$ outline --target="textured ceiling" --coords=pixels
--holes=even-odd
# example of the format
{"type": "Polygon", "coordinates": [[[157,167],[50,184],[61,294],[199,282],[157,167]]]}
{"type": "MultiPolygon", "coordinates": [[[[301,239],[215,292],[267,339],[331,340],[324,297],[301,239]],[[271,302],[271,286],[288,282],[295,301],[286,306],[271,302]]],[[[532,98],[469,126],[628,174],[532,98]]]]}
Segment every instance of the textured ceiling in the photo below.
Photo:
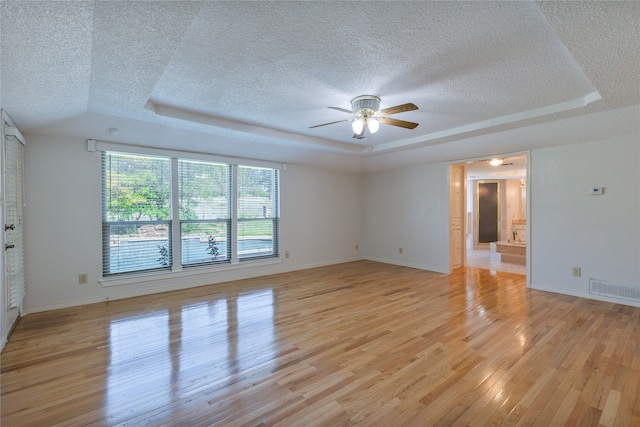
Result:
{"type": "MultiPolygon", "coordinates": [[[[581,125],[580,116],[620,109],[618,116],[635,117],[640,99],[640,2],[380,2],[108,1],[0,1],[0,102],[23,132],[63,134],[178,149],[291,162],[306,162],[353,170],[372,170],[420,161],[440,161],[511,152],[550,144],[544,125],[562,119],[573,126],[581,125]],[[330,106],[350,109],[350,99],[366,93],[381,97],[381,109],[412,101],[420,109],[392,116],[420,124],[415,130],[382,125],[379,132],[362,140],[353,139],[348,121],[314,129],[309,126],[350,118],[346,113],[326,108],[330,106]],[[524,135],[521,129],[539,132],[538,140],[527,133],[527,145],[510,139],[524,135]],[[108,133],[108,129],[119,128],[117,137],[108,133]]],[[[638,125],[625,120],[617,132],[636,132],[638,125]]],[[[568,138],[560,143],[580,142],[568,138]]]]}

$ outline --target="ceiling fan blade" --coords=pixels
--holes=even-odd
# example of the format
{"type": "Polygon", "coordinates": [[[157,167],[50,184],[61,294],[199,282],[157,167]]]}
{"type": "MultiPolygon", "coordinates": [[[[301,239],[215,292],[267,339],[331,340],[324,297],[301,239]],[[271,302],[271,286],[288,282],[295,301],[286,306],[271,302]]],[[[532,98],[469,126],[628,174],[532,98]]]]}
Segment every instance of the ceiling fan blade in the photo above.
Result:
{"type": "Polygon", "coordinates": [[[346,119],[343,120],[341,120],[327,123],[311,126],[308,128],[315,128],[328,125],[335,124],[335,123],[348,122],[352,120],[346,119]]]}
{"type": "Polygon", "coordinates": [[[345,108],[335,107],[328,107],[328,108],[344,112],[349,114],[353,114],[354,113],[350,110],[344,109],[345,108]]]}
{"type": "Polygon", "coordinates": [[[409,111],[417,110],[418,108],[415,104],[411,103],[407,103],[405,104],[399,105],[380,110],[378,113],[381,115],[397,114],[398,113],[409,111]]]}
{"type": "Polygon", "coordinates": [[[409,129],[413,129],[418,126],[418,123],[411,122],[384,117],[380,117],[382,118],[379,118],[380,123],[388,125],[391,125],[405,128],[409,129]]]}

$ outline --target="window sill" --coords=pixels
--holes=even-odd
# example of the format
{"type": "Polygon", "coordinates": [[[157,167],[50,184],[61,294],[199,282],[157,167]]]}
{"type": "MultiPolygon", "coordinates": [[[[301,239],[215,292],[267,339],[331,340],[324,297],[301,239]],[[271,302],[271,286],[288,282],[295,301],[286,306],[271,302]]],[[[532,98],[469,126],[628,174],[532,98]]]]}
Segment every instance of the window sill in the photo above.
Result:
{"type": "Polygon", "coordinates": [[[276,257],[274,258],[238,262],[233,264],[227,264],[211,266],[190,267],[182,270],[167,272],[158,272],[134,274],[112,278],[104,278],[98,281],[102,287],[107,287],[123,285],[127,285],[167,279],[173,279],[193,276],[213,274],[222,272],[278,264],[282,262],[282,258],[276,257]]]}

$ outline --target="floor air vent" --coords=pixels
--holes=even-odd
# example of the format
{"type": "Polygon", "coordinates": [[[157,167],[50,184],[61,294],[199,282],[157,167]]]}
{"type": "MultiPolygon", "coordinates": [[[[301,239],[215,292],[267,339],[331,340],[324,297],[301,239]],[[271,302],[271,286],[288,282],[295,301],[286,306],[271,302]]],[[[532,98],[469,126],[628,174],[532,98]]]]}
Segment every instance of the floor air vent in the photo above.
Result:
{"type": "Polygon", "coordinates": [[[636,301],[640,301],[640,288],[612,283],[596,279],[589,279],[589,293],[591,294],[605,296],[622,299],[636,301]]]}

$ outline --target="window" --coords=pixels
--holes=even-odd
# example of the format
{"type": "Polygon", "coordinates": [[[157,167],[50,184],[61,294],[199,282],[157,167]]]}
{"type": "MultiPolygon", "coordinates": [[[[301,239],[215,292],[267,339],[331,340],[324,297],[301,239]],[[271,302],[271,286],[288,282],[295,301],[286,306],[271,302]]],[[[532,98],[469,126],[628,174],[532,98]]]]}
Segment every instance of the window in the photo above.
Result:
{"type": "Polygon", "coordinates": [[[172,266],[171,225],[170,217],[171,197],[171,167],[169,159],[103,152],[103,275],[167,268],[172,266]]]}
{"type": "Polygon", "coordinates": [[[236,263],[253,259],[279,256],[279,174],[278,169],[163,157],[159,157],[103,151],[103,276],[160,270],[177,270],[195,266],[236,263]]]}
{"type": "Polygon", "coordinates": [[[187,160],[179,160],[179,196],[181,237],[182,245],[182,266],[195,265],[211,262],[225,262],[231,260],[231,228],[232,224],[231,215],[231,165],[199,162],[187,160]]]}
{"type": "Polygon", "coordinates": [[[238,170],[238,257],[242,259],[266,256],[272,256],[278,253],[278,180],[277,170],[272,169],[240,166],[238,170]]]}

